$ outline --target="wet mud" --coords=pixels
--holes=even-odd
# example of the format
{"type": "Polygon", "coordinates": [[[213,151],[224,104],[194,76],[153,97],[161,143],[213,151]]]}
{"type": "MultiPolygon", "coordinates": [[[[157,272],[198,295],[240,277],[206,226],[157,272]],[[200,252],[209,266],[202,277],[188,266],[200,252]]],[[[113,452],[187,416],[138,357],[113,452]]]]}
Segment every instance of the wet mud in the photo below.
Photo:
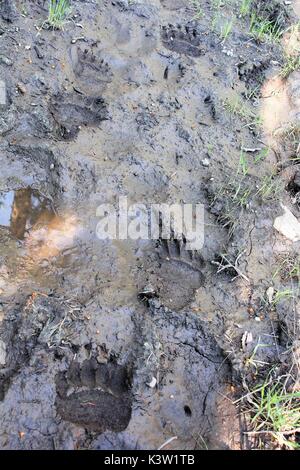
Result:
{"type": "MultiPolygon", "coordinates": [[[[203,2],[201,16],[189,0],[113,1],[73,1],[71,18],[60,32],[46,29],[47,1],[1,1],[0,6],[0,79],[5,85],[0,102],[0,433],[0,449],[157,449],[173,437],[165,449],[251,449],[257,444],[247,437],[248,424],[242,411],[232,403],[273,366],[290,369],[299,335],[299,291],[279,302],[269,301],[266,293],[271,285],[276,293],[298,286],[299,278],[284,276],[280,259],[299,257],[299,242],[292,243],[273,229],[274,219],[282,214],[281,202],[300,219],[299,140],[299,70],[284,78],[279,74],[290,35],[277,42],[255,40],[246,33],[246,19],[239,14],[227,40],[220,38],[212,2],[203,2]],[[198,251],[186,250],[185,240],[99,240],[96,235],[98,204],[117,205],[119,196],[127,196],[129,203],[155,204],[196,203],[204,204],[204,247],[198,251]]],[[[280,1],[252,2],[256,13],[286,29],[297,21],[297,11],[280,1]]],[[[232,8],[224,3],[218,22],[231,18],[232,8]]]]}

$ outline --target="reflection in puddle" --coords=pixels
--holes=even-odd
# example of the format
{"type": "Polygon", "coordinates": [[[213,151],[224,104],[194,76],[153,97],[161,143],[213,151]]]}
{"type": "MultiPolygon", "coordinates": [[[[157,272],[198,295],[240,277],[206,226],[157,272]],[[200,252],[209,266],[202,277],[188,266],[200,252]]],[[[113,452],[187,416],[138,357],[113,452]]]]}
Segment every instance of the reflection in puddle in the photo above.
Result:
{"type": "Polygon", "coordinates": [[[59,268],[61,261],[67,259],[74,246],[74,240],[81,230],[76,218],[70,214],[66,214],[62,217],[56,214],[50,200],[45,197],[39,192],[30,188],[0,193],[0,235],[1,239],[0,252],[0,293],[11,295],[17,291],[19,286],[34,279],[38,285],[48,287],[55,284],[56,264],[59,268]],[[17,240],[22,241],[21,245],[17,240]]]}
{"type": "Polygon", "coordinates": [[[26,240],[26,247],[29,255],[36,263],[44,260],[48,260],[55,257],[69,249],[73,246],[75,234],[77,234],[79,230],[76,218],[72,216],[68,216],[63,219],[57,216],[53,216],[52,220],[46,225],[38,224],[26,240]]]}
{"type": "Polygon", "coordinates": [[[55,214],[53,210],[51,202],[37,191],[30,188],[29,188],[6,192],[8,193],[0,194],[0,225],[8,228],[13,236],[19,240],[23,240],[30,229],[38,223],[46,224],[54,218],[55,214]]]}

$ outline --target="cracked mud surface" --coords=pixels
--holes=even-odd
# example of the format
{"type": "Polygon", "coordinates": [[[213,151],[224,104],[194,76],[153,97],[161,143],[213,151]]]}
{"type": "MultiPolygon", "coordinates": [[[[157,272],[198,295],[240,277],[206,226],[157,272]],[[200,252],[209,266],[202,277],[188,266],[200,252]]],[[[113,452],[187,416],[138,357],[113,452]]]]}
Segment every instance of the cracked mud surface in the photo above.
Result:
{"type": "MultiPolygon", "coordinates": [[[[281,44],[248,40],[244,18],[239,18],[229,39],[224,43],[210,25],[214,17],[210,1],[203,2],[204,17],[197,18],[189,0],[109,1],[73,1],[73,18],[61,32],[42,29],[47,13],[47,1],[0,1],[0,79],[6,83],[6,104],[0,107],[0,387],[0,449],[156,449],[175,435],[167,449],[238,449],[254,447],[244,434],[247,425],[239,409],[231,403],[268,368],[249,363],[257,344],[267,345],[256,350],[255,361],[289,367],[292,348],[296,343],[300,310],[299,295],[274,305],[266,301],[266,290],[272,285],[277,292],[291,287],[290,282],[277,267],[282,254],[298,257],[299,243],[290,243],[273,229],[274,218],[281,214],[280,201],[291,208],[299,219],[300,197],[299,163],[290,161],[296,147],[282,137],[299,118],[299,71],[278,82],[279,65],[284,58],[281,44]],[[100,241],[96,236],[96,208],[101,203],[117,205],[118,196],[127,196],[130,203],[203,203],[205,215],[205,242],[200,252],[186,251],[184,240],[128,240],[100,241]],[[224,103],[239,98],[248,106],[242,117],[230,112],[224,103]],[[247,149],[248,173],[241,177],[240,161],[242,148],[247,149]],[[270,175],[279,192],[266,194],[264,185],[270,175]],[[260,129],[247,119],[255,113],[262,116],[260,129]],[[252,342],[242,343],[244,332],[252,332],[252,342]],[[231,264],[225,270],[224,254],[231,264]]],[[[296,20],[292,8],[273,0],[261,13],[285,26],[296,20]]],[[[256,11],[262,11],[264,2],[255,2],[256,11]]],[[[231,14],[225,5],[224,16],[231,14]]]]}

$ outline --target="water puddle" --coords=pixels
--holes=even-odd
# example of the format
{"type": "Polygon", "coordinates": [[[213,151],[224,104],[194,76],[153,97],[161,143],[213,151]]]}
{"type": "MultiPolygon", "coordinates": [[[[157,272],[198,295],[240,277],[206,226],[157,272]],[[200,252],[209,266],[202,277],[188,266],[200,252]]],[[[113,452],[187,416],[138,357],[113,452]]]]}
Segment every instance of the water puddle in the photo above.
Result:
{"type": "Polygon", "coordinates": [[[24,240],[25,237],[36,224],[42,224],[44,225],[51,221],[55,216],[51,201],[45,197],[41,195],[38,191],[31,188],[25,188],[0,194],[0,226],[7,228],[13,236],[19,240],[24,240]]]}
{"type": "Polygon", "coordinates": [[[29,282],[36,281],[38,285],[55,285],[56,264],[60,265],[61,258],[65,259],[69,252],[74,246],[75,235],[79,234],[80,228],[74,215],[66,214],[62,217],[55,212],[52,202],[38,191],[29,187],[0,193],[0,237],[1,241],[0,250],[0,293],[12,294],[17,290],[19,285],[29,282]],[[54,275],[53,283],[49,281],[49,275],[54,275]]]}

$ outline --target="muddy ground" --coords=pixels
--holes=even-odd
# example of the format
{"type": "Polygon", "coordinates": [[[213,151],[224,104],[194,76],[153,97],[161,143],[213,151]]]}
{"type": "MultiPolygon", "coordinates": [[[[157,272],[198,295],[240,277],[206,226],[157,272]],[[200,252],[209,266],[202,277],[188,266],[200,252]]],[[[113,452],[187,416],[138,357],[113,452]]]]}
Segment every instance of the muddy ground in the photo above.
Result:
{"type": "MultiPolygon", "coordinates": [[[[291,242],[273,228],[274,219],[283,213],[282,203],[300,217],[300,176],[297,144],[285,134],[286,127],[299,125],[299,72],[295,71],[286,79],[278,78],[284,59],[284,49],[291,38],[287,35],[280,42],[258,41],[248,35],[249,18],[239,15],[239,2],[222,2],[217,23],[215,2],[201,1],[201,15],[193,2],[186,0],[108,0],[72,1],[72,15],[61,32],[46,29],[47,1],[1,0],[0,5],[0,78],[5,84],[6,100],[0,106],[0,416],[0,449],[156,449],[172,438],[166,449],[238,449],[273,446],[272,442],[248,438],[249,422],[241,407],[232,404],[273,367],[296,374],[300,308],[297,278],[286,278],[280,259],[297,259],[300,242],[291,242]],[[100,241],[96,236],[96,207],[103,202],[117,205],[119,196],[127,196],[130,203],[202,203],[205,207],[205,242],[202,250],[192,255],[175,241],[100,241]],[[230,36],[222,39],[219,30],[235,11],[236,17],[230,36]],[[294,295],[273,301],[271,296],[292,287],[294,295]],[[229,104],[239,99],[246,108],[235,113],[229,104]],[[241,148],[248,164],[241,168],[241,148]]],[[[297,6],[269,0],[252,5],[286,29],[297,21],[297,6]]]]}

